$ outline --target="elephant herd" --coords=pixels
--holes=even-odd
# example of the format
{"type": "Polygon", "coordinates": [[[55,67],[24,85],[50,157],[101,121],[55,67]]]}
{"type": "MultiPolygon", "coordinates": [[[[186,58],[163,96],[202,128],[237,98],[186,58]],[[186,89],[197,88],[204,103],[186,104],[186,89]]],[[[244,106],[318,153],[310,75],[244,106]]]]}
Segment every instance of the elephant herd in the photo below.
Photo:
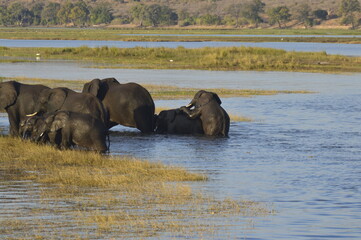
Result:
{"type": "Polygon", "coordinates": [[[143,87],[136,83],[129,83],[121,84],[114,78],[95,79],[85,84],[81,93],[64,87],[50,88],[43,85],[36,85],[24,84],[14,81],[0,82],[0,109],[5,109],[8,115],[10,126],[9,132],[11,136],[17,136],[30,139],[36,142],[49,143],[62,149],[66,149],[75,146],[103,153],[110,149],[106,142],[109,129],[118,124],[139,129],[143,133],[178,134],[198,134],[212,136],[228,136],[230,121],[228,114],[221,106],[221,101],[216,93],[201,90],[197,92],[189,105],[175,109],[165,110],[156,115],[154,102],[149,92],[143,87]]]}

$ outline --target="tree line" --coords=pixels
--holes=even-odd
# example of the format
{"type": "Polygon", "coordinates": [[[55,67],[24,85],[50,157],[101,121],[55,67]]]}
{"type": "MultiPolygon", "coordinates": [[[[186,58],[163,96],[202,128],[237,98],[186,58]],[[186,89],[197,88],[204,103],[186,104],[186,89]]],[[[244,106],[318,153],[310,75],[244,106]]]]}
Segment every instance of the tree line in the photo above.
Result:
{"type": "Polygon", "coordinates": [[[114,21],[120,24],[136,24],[140,26],[168,26],[177,25],[181,26],[202,25],[225,25],[237,27],[246,26],[251,24],[257,27],[262,23],[270,25],[275,25],[281,28],[285,28],[290,21],[295,20],[307,28],[320,23],[325,20],[333,18],[340,18],[342,24],[351,25],[352,29],[361,25],[361,19],[360,15],[361,9],[359,0],[342,0],[337,13],[330,14],[327,10],[321,9],[313,9],[306,3],[298,5],[296,9],[291,9],[287,6],[283,5],[271,7],[266,10],[266,4],[260,0],[253,0],[243,3],[234,3],[230,5],[224,10],[223,14],[216,14],[214,9],[210,6],[206,13],[191,13],[184,9],[178,10],[174,10],[167,5],[157,4],[147,4],[143,3],[139,0],[134,2],[131,7],[127,9],[125,13],[116,15],[114,10],[111,5],[102,3],[90,5],[83,0],[79,0],[75,2],[68,1],[62,4],[55,2],[38,2],[29,7],[20,2],[0,6],[0,24],[4,26],[60,25],[65,26],[85,26],[101,24],[108,24],[114,21]]]}

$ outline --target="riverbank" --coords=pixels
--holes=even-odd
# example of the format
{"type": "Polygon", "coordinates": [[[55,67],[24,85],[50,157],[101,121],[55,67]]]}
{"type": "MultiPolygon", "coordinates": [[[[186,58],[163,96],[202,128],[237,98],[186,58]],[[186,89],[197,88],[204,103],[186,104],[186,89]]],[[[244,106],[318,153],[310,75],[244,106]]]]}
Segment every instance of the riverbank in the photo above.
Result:
{"type": "Polygon", "coordinates": [[[212,29],[206,28],[202,29],[196,28],[51,28],[39,27],[17,28],[3,28],[0,28],[0,35],[2,39],[33,39],[56,40],[97,40],[132,41],[152,41],[156,42],[169,41],[182,42],[180,41],[196,42],[201,41],[260,42],[311,42],[334,43],[357,43],[361,44],[361,38],[355,38],[354,35],[361,35],[361,30],[335,29],[217,29],[212,29]]]}
{"type": "Polygon", "coordinates": [[[243,71],[247,70],[258,71],[286,71],[309,72],[361,72],[361,57],[352,57],[337,55],[329,55],[324,52],[298,52],[281,50],[269,48],[249,47],[224,47],[188,49],[183,47],[173,48],[153,48],[139,47],[131,48],[99,47],[91,48],[83,45],[83,47],[63,48],[18,48],[0,47],[0,55],[4,56],[0,61],[5,62],[43,61],[54,60],[73,60],[86,63],[92,67],[97,68],[117,68],[140,69],[187,69],[202,70],[225,71],[243,71]]]}
{"type": "Polygon", "coordinates": [[[153,163],[131,157],[117,157],[103,156],[93,153],[78,151],[59,151],[49,146],[39,145],[16,138],[0,136],[0,180],[4,194],[8,189],[14,193],[13,198],[17,201],[3,202],[0,224],[0,236],[13,239],[26,238],[36,239],[47,238],[67,238],[88,239],[119,238],[146,237],[164,235],[172,237],[211,236],[217,233],[221,229],[225,230],[233,217],[244,217],[251,218],[269,215],[273,212],[258,202],[231,200],[217,200],[192,188],[188,183],[196,181],[207,181],[207,176],[189,172],[181,168],[166,166],[160,163],[153,163]],[[207,223],[203,221],[206,217],[207,223]]]}

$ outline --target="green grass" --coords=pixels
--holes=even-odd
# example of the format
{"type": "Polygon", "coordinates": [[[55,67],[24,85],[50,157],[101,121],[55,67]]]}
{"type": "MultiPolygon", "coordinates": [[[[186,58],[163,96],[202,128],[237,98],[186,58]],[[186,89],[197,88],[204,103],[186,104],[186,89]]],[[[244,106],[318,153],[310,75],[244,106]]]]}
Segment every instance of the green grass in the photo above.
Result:
{"type": "MultiPolygon", "coordinates": [[[[265,37],[249,37],[245,36],[235,37],[201,36],[193,36],[196,35],[257,35],[354,35],[361,34],[360,30],[325,29],[215,29],[159,28],[139,29],[135,28],[125,29],[116,29],[102,28],[94,29],[90,28],[86,29],[72,28],[0,28],[0,34],[2,38],[9,39],[38,39],[61,40],[110,40],[133,41],[240,41],[247,42],[282,41],[280,37],[263,38],[265,37]],[[181,36],[147,36],[142,34],[177,34],[181,36]],[[129,36],[120,34],[141,34],[138,36],[129,36]],[[190,36],[183,36],[185,35],[192,35],[190,36]]],[[[297,41],[320,42],[328,42],[361,43],[361,39],[347,38],[308,38],[286,37],[283,41],[297,41]]]]}
{"type": "Polygon", "coordinates": [[[9,239],[103,239],[124,238],[141,238],[163,236],[187,238],[212,238],[221,232],[227,236],[227,229],[236,222],[245,228],[252,227],[258,218],[273,214],[273,210],[267,206],[253,201],[225,199],[219,200],[200,191],[195,191],[189,182],[202,182],[208,179],[203,175],[189,172],[181,168],[163,165],[129,157],[113,157],[79,151],[60,151],[49,146],[39,145],[16,138],[0,136],[0,183],[6,193],[7,187],[11,188],[13,200],[2,206],[2,212],[8,217],[0,219],[0,238],[9,239]]]}
{"type": "Polygon", "coordinates": [[[350,57],[338,55],[329,55],[324,52],[287,52],[289,51],[266,48],[242,47],[233,47],[189,49],[181,47],[175,49],[171,48],[146,48],[142,47],[128,48],[102,47],[92,48],[84,46],[75,48],[8,48],[4,47],[0,48],[0,54],[6,58],[1,61],[17,61],[23,59],[35,61],[35,57],[40,54],[41,60],[45,61],[54,59],[63,60],[74,60],[88,63],[91,67],[104,68],[122,68],[145,69],[188,69],[211,70],[234,71],[250,70],[257,71],[288,71],[311,72],[361,72],[361,57],[350,57]]]}

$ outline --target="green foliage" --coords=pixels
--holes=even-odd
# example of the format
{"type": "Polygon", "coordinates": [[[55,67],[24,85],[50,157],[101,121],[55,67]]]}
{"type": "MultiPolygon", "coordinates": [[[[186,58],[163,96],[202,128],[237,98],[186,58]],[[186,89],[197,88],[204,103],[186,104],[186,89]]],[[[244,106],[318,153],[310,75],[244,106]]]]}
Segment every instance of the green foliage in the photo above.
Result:
{"type": "Polygon", "coordinates": [[[277,6],[279,7],[271,8],[268,12],[268,14],[270,18],[270,22],[273,23],[271,24],[278,23],[279,28],[282,28],[282,23],[284,23],[290,20],[291,15],[289,12],[289,11],[288,7],[284,6],[277,6]]]}
{"type": "Polygon", "coordinates": [[[134,19],[138,21],[140,26],[147,25],[149,25],[155,27],[159,25],[173,25],[177,24],[178,19],[178,15],[166,5],[153,4],[149,5],[141,4],[140,4],[133,6],[131,9],[131,14],[133,18],[134,19]]]}
{"type": "Polygon", "coordinates": [[[311,15],[311,8],[308,4],[304,3],[306,4],[301,4],[297,9],[295,16],[296,19],[306,27],[306,28],[310,26],[311,28],[313,25],[313,18],[311,15]]]}
{"type": "Polygon", "coordinates": [[[61,7],[59,3],[49,2],[44,8],[41,14],[42,23],[43,25],[47,25],[52,24],[50,25],[55,25],[59,23],[59,18],[58,20],[57,14],[61,7]]]}
{"type": "Polygon", "coordinates": [[[357,26],[358,22],[356,17],[355,14],[361,11],[361,8],[359,0],[342,0],[339,10],[342,16],[342,23],[345,24],[351,24],[352,29],[353,29],[357,26]]]}
{"type": "Polygon", "coordinates": [[[114,18],[110,7],[106,5],[101,5],[92,9],[90,15],[90,19],[93,24],[99,24],[106,23],[110,23],[114,18]]]}
{"type": "Polygon", "coordinates": [[[265,5],[261,0],[253,0],[253,1],[244,5],[241,12],[243,17],[250,21],[252,23],[256,24],[256,27],[259,23],[263,22],[263,20],[260,16],[261,13],[264,13],[264,9],[265,5]]]}
{"type": "Polygon", "coordinates": [[[222,22],[222,20],[220,16],[213,14],[207,14],[200,17],[200,24],[203,25],[220,25],[222,22]]]}

